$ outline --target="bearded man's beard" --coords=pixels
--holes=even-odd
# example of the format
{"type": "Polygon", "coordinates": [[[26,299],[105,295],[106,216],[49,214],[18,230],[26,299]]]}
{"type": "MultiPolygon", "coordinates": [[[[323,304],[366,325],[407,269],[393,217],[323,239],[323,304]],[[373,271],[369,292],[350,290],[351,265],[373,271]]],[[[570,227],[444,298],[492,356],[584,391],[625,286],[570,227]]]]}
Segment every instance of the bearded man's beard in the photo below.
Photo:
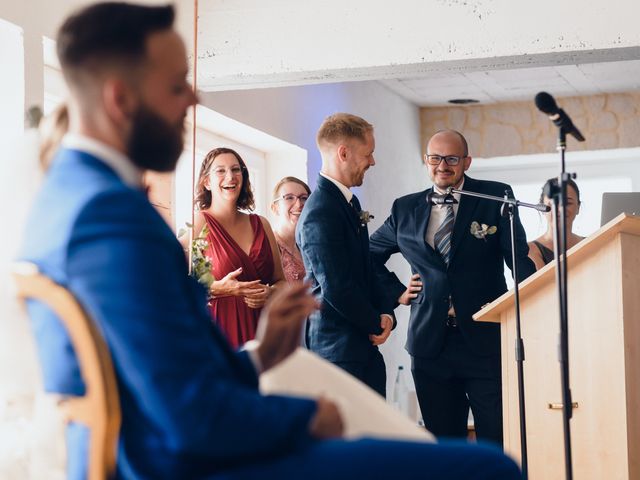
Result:
{"type": "Polygon", "coordinates": [[[131,134],[127,146],[127,151],[130,158],[135,165],[142,169],[160,172],[169,172],[175,170],[179,158],[183,149],[183,123],[172,125],[150,109],[142,104],[134,115],[131,134]]]}

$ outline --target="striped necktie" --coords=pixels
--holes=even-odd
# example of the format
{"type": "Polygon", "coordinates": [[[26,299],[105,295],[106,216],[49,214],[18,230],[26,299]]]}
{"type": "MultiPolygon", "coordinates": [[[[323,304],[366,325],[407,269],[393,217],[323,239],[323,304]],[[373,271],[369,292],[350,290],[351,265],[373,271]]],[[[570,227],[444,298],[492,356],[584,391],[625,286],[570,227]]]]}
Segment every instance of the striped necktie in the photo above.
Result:
{"type": "Polygon", "coordinates": [[[454,212],[452,204],[448,204],[444,207],[447,209],[445,217],[442,223],[439,227],[434,236],[434,246],[436,250],[442,257],[446,265],[448,266],[450,261],[451,243],[454,221],[454,212]]]}

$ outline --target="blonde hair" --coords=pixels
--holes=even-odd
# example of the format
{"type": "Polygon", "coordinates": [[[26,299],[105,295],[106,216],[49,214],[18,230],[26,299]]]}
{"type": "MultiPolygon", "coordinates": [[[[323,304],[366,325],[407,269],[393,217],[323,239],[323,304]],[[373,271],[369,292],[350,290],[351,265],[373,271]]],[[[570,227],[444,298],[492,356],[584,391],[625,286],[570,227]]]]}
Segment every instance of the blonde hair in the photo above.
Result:
{"type": "Polygon", "coordinates": [[[365,135],[373,130],[373,126],[361,117],[347,113],[336,113],[326,118],[323,122],[318,131],[316,138],[317,145],[321,149],[328,144],[335,144],[343,140],[356,138],[364,143],[366,140],[365,135]]]}
{"type": "Polygon", "coordinates": [[[66,104],[62,104],[55,109],[51,114],[43,118],[39,125],[39,129],[41,138],[39,152],[39,157],[41,168],[46,172],[60,144],[63,137],[67,132],[69,127],[69,116],[68,109],[66,104]]]}
{"type": "Polygon", "coordinates": [[[275,202],[278,197],[278,192],[283,185],[287,183],[295,183],[302,186],[306,190],[308,194],[312,194],[310,188],[305,182],[300,179],[296,177],[290,176],[286,176],[277,182],[273,190],[272,201],[275,202]]]}

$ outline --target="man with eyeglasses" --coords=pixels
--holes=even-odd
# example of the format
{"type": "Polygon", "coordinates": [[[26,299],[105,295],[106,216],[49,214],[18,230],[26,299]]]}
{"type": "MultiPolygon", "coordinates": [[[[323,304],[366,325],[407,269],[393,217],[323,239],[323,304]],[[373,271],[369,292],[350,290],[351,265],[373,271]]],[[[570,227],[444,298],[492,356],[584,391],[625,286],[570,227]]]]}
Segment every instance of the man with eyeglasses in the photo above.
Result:
{"type": "MultiPolygon", "coordinates": [[[[465,175],[472,161],[466,140],[462,134],[453,130],[442,130],[431,136],[423,159],[434,187],[396,199],[387,220],[370,238],[373,265],[396,303],[412,306],[406,347],[412,358],[412,372],[422,414],[427,428],[438,437],[466,437],[469,407],[473,414],[477,438],[502,445],[502,425],[500,331],[498,324],[475,323],[471,316],[484,305],[494,300],[507,290],[504,274],[504,261],[512,269],[510,230],[508,218],[501,216],[499,203],[475,197],[453,194],[456,203],[435,204],[450,187],[502,197],[507,191],[511,196],[511,187],[503,183],[476,180],[465,175]],[[413,274],[407,287],[384,266],[390,256],[399,251],[409,263],[413,274]]],[[[528,250],[524,229],[516,215],[516,241],[518,248],[518,270],[520,282],[535,271],[535,266],[527,256],[528,250]]]]}

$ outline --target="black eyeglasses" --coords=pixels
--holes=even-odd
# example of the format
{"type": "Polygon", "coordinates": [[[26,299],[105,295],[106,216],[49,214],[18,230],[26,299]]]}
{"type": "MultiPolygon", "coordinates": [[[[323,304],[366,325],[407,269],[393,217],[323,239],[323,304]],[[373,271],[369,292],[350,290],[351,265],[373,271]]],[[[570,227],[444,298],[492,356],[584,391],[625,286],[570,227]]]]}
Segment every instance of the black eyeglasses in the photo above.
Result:
{"type": "Polygon", "coordinates": [[[428,165],[436,166],[440,164],[444,160],[448,166],[455,166],[459,164],[461,159],[466,158],[466,156],[458,156],[450,155],[446,156],[436,155],[426,155],[428,165]]]}

